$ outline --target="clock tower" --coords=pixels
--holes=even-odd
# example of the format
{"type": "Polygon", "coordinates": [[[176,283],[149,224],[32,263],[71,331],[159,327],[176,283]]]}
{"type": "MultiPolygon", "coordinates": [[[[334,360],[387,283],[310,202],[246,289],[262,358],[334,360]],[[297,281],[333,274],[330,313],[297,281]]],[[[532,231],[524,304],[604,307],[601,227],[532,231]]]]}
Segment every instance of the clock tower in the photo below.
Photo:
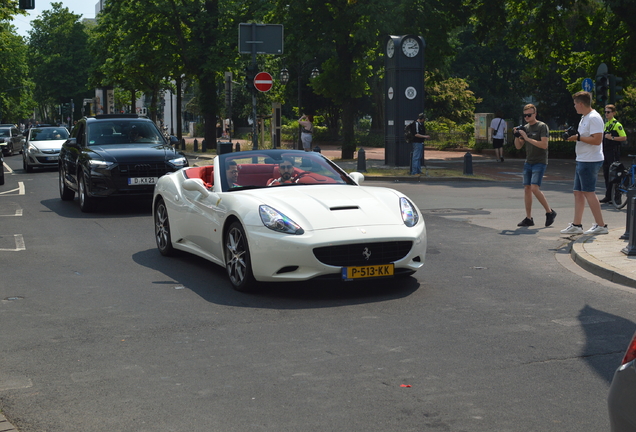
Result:
{"type": "Polygon", "coordinates": [[[387,38],[385,49],[385,164],[392,166],[410,166],[411,145],[406,143],[404,139],[404,126],[414,121],[419,113],[424,112],[424,73],[425,67],[424,56],[425,40],[420,36],[406,35],[398,36],[392,35],[387,38]]]}

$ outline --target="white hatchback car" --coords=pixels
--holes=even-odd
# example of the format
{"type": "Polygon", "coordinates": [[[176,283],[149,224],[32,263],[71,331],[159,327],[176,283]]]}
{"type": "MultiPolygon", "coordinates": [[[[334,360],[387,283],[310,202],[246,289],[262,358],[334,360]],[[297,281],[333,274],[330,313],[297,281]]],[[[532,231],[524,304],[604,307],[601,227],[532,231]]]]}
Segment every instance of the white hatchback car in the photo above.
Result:
{"type": "Polygon", "coordinates": [[[37,167],[46,168],[57,168],[60,150],[65,141],[69,138],[69,131],[64,127],[54,127],[34,127],[29,130],[23,148],[23,167],[26,172],[33,172],[33,168],[37,167]]]}

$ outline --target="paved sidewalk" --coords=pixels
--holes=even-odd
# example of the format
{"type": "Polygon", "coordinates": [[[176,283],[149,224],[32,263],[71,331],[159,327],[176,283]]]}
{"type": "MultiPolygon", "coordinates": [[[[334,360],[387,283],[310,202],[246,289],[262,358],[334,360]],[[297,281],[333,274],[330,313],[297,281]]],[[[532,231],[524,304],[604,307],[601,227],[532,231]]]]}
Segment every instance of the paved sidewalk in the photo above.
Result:
{"type": "MultiPolygon", "coordinates": [[[[636,288],[636,256],[628,256],[620,251],[628,245],[628,240],[618,239],[624,234],[625,228],[611,230],[608,235],[592,236],[572,236],[571,256],[573,261],[583,269],[605,279],[630,287],[636,288]]],[[[474,174],[486,176],[496,181],[509,180],[520,180],[524,159],[507,159],[502,163],[495,160],[494,155],[487,153],[471,154],[474,174]]],[[[462,169],[466,151],[442,151],[427,149],[425,153],[426,166],[430,169],[441,168],[462,169]]],[[[544,179],[573,181],[575,161],[568,159],[550,159],[544,179]]],[[[357,169],[358,160],[341,160],[341,150],[339,146],[331,145],[321,145],[321,153],[333,160],[345,170],[350,171],[357,169]]],[[[384,148],[364,147],[366,167],[391,168],[384,164],[385,157],[384,148]]],[[[376,177],[365,175],[365,179],[372,180],[423,182],[434,180],[454,181],[455,177],[437,178],[422,176],[376,177]]],[[[214,155],[187,154],[194,164],[198,163],[191,158],[199,158],[201,164],[208,164],[214,155]]],[[[457,180],[471,180],[472,176],[461,176],[457,180]]]]}

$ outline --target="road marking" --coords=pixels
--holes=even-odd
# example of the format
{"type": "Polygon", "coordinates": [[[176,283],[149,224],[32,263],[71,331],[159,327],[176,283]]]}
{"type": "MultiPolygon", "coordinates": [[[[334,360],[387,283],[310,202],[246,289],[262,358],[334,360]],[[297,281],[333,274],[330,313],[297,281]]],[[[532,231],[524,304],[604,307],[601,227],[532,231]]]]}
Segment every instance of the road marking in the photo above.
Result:
{"type": "Polygon", "coordinates": [[[23,182],[18,182],[18,188],[1,192],[0,191],[0,195],[21,195],[25,195],[25,187],[23,182]],[[13,194],[13,192],[18,192],[15,194],[13,194]]]}
{"type": "Polygon", "coordinates": [[[15,234],[14,237],[15,242],[16,246],[14,249],[0,248],[0,251],[14,252],[15,251],[21,251],[26,249],[24,240],[22,234],[15,234]]]}
{"type": "Polygon", "coordinates": [[[12,214],[8,214],[6,215],[0,214],[0,217],[19,217],[23,216],[23,209],[16,209],[15,214],[11,215],[12,214]]]}

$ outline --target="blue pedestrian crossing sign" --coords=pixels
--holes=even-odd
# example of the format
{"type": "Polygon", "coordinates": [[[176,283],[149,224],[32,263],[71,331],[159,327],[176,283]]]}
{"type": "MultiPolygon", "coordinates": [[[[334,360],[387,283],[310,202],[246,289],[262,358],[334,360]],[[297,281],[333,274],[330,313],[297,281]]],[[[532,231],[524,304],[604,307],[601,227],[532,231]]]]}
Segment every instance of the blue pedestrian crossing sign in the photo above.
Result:
{"type": "Polygon", "coordinates": [[[590,92],[592,92],[593,86],[593,82],[591,78],[585,78],[582,83],[582,87],[583,91],[590,92]]]}

